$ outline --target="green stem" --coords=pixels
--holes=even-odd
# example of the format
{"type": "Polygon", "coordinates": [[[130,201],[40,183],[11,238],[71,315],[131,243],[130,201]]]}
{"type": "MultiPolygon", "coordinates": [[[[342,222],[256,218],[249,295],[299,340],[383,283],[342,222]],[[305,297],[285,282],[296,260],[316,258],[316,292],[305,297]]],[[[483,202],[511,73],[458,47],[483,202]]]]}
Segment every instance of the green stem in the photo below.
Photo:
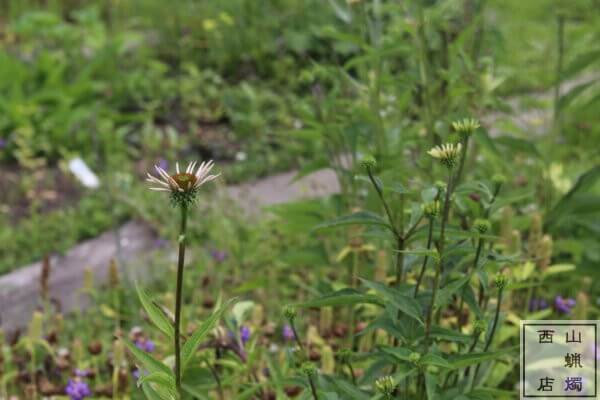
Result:
{"type": "MultiPolygon", "coordinates": [[[[415,288],[414,295],[413,297],[416,298],[425,272],[428,259],[428,256],[425,256],[423,262],[417,281],[415,288]]],[[[430,218],[429,223],[428,233],[427,246],[427,250],[431,249],[433,233],[434,218],[430,218]]]]}
{"type": "MultiPolygon", "coordinates": [[[[450,204],[451,193],[453,188],[453,176],[452,171],[453,170],[449,169],[449,175],[447,184],[442,217],[438,247],[439,256],[443,259],[443,255],[445,238],[445,230],[447,222],[449,216],[450,204]]],[[[440,260],[440,264],[441,274],[444,270],[443,263],[440,260]]]]}
{"type": "MultiPolygon", "coordinates": [[[[477,272],[477,267],[479,260],[484,244],[484,239],[479,237],[477,248],[473,265],[472,269],[469,273],[471,274],[477,272]]],[[[462,329],[461,317],[463,304],[464,304],[464,295],[461,295],[460,305],[458,311],[458,327],[460,333],[462,329]]],[[[483,285],[480,283],[480,294],[483,289],[483,285]]]]}
{"type": "Polygon", "coordinates": [[[395,225],[395,220],[392,215],[391,211],[384,197],[381,189],[375,179],[373,175],[370,167],[367,167],[367,171],[369,178],[375,189],[381,201],[386,213],[389,223],[394,234],[398,238],[402,236],[395,225]]]}
{"type": "Polygon", "coordinates": [[[461,152],[461,158],[460,158],[458,170],[453,184],[458,185],[462,176],[467,154],[467,150],[469,142],[469,137],[466,137],[463,141],[463,143],[462,143],[464,147],[461,152]]]}
{"type": "Polygon", "coordinates": [[[312,395],[314,400],[318,400],[318,396],[315,384],[313,380],[313,377],[309,375],[308,378],[311,389],[312,395]]]}
{"type": "Polygon", "coordinates": [[[181,356],[180,347],[181,343],[180,338],[181,311],[182,307],[183,275],[184,271],[185,251],[185,237],[187,225],[187,212],[188,210],[186,205],[181,205],[181,222],[179,239],[179,248],[177,273],[176,294],[175,316],[174,333],[175,365],[176,390],[181,398],[181,356]]]}
{"type": "MultiPolygon", "coordinates": [[[[504,288],[502,285],[499,289],[498,294],[497,304],[494,318],[491,330],[489,335],[487,338],[483,351],[483,353],[487,352],[492,342],[495,335],[496,330],[498,323],[503,293],[504,288]]],[[[477,375],[479,371],[481,364],[478,364],[476,368],[473,381],[476,382],[477,375]]]]}

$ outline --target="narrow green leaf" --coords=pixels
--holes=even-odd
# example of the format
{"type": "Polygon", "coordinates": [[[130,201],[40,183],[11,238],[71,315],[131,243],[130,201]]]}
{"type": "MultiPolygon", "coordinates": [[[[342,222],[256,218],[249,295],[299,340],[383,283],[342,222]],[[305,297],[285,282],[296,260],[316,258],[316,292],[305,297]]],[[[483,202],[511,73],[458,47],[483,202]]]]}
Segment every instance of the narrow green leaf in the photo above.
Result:
{"type": "Polygon", "coordinates": [[[318,225],[313,230],[318,230],[329,229],[352,225],[369,225],[382,226],[392,230],[392,229],[388,222],[380,216],[374,213],[367,211],[360,211],[355,213],[337,218],[318,225]]]}
{"type": "Polygon", "coordinates": [[[152,387],[149,383],[145,383],[143,384],[142,385],[142,389],[147,399],[152,400],[166,400],[158,394],[152,387]]]}
{"type": "Polygon", "coordinates": [[[361,293],[353,289],[345,288],[328,295],[315,299],[300,303],[295,304],[296,307],[306,308],[332,306],[342,306],[363,303],[374,304],[384,306],[384,302],[379,297],[361,293]]]}
{"type": "Polygon", "coordinates": [[[172,376],[173,374],[169,367],[160,361],[155,359],[147,353],[137,348],[137,346],[127,339],[124,339],[123,342],[129,350],[145,369],[149,371],[150,373],[155,372],[161,372],[172,376]]]}
{"type": "Polygon", "coordinates": [[[148,316],[157,328],[171,339],[173,339],[174,335],[174,328],[171,322],[159,307],[154,304],[148,295],[140,286],[136,284],[136,288],[138,296],[148,316]]]}
{"type": "Polygon", "coordinates": [[[450,300],[453,295],[460,291],[465,284],[470,280],[470,276],[468,275],[461,278],[450,283],[440,290],[435,303],[435,308],[441,307],[447,304],[450,300]]]}
{"type": "Polygon", "coordinates": [[[206,335],[212,331],[220,319],[222,315],[235,300],[233,299],[227,302],[213,313],[209,318],[204,321],[191,337],[186,340],[181,350],[182,370],[182,374],[188,364],[192,358],[197,348],[206,335]]]}
{"type": "Polygon", "coordinates": [[[496,352],[477,353],[461,354],[457,355],[453,355],[449,357],[449,361],[450,365],[454,368],[463,368],[471,365],[478,364],[482,362],[491,360],[496,359],[502,356],[505,356],[509,353],[506,351],[494,351],[496,352]]]}
{"type": "Polygon", "coordinates": [[[153,372],[146,375],[141,376],[138,381],[138,385],[142,385],[145,383],[155,383],[157,384],[166,390],[175,394],[176,390],[175,384],[175,380],[173,376],[160,372],[153,372]]]}

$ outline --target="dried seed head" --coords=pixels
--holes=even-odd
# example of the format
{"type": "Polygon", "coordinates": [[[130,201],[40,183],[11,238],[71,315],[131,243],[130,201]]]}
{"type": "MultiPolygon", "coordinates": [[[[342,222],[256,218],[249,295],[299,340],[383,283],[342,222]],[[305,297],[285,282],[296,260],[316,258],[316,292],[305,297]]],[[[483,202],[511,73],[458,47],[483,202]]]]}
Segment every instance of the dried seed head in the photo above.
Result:
{"type": "Polygon", "coordinates": [[[120,283],[118,267],[115,259],[113,257],[110,262],[109,269],[109,283],[110,287],[114,289],[118,287],[120,283]]]}

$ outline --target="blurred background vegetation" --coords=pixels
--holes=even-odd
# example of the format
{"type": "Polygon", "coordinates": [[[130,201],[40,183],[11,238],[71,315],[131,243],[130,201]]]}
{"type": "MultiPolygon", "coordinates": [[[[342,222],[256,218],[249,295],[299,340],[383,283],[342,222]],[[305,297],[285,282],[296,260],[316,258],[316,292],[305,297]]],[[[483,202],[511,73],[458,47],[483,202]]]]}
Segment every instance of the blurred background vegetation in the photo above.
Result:
{"type": "MultiPolygon", "coordinates": [[[[251,179],[297,166],[304,172],[331,165],[347,180],[350,175],[332,154],[374,154],[390,163],[408,147],[429,137],[434,142],[447,131],[450,119],[468,113],[476,116],[495,115],[496,139],[480,138],[480,150],[500,169],[513,175],[512,158],[528,159],[521,174],[550,211],[580,174],[598,164],[599,116],[598,64],[600,59],[597,1],[518,0],[372,1],[351,0],[181,1],[133,0],[129,1],[3,0],[0,4],[0,188],[0,269],[5,271],[92,236],[135,215],[144,194],[134,208],[125,201],[109,208],[123,185],[135,192],[142,173],[153,163],[184,158],[214,158],[224,165],[228,182],[251,179]],[[79,156],[106,182],[102,191],[84,191],[67,172],[66,161],[79,156]],[[529,112],[526,129],[509,116],[529,112]],[[552,113],[551,124],[544,124],[542,112],[552,113]],[[556,183],[550,191],[542,188],[549,179],[556,183]],[[530,127],[541,124],[542,135],[530,127]]],[[[587,212],[581,219],[570,218],[555,227],[587,237],[600,229],[587,212]]],[[[591,196],[580,204],[588,212],[598,212],[591,196]]],[[[582,255],[586,247],[580,243],[577,254],[582,255]]],[[[597,250],[592,259],[600,262],[597,250]]]]}

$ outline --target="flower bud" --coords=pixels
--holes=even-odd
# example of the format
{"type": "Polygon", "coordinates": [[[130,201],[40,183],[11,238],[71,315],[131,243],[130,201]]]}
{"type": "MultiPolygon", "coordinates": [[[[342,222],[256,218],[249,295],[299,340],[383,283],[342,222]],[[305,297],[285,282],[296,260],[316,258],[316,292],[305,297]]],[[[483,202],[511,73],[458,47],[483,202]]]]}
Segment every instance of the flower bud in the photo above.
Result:
{"type": "Polygon", "coordinates": [[[478,319],[474,321],[473,326],[473,333],[477,335],[479,335],[485,332],[487,327],[487,325],[486,321],[481,319],[478,319]]]}
{"type": "Polygon", "coordinates": [[[302,373],[309,377],[313,377],[316,376],[317,372],[318,372],[316,367],[315,367],[313,363],[307,362],[305,362],[301,367],[302,373]]]}
{"type": "Polygon", "coordinates": [[[289,306],[285,306],[283,310],[283,314],[286,319],[291,322],[293,322],[297,315],[297,313],[296,309],[292,306],[288,305],[289,306]]]}
{"type": "Polygon", "coordinates": [[[352,355],[352,351],[350,349],[346,348],[342,349],[337,353],[340,362],[344,364],[347,364],[351,362],[352,355]]]}
{"type": "Polygon", "coordinates": [[[489,221],[484,219],[476,219],[473,224],[473,228],[478,232],[481,234],[485,234],[487,232],[491,229],[491,225],[489,221]]]}
{"type": "Polygon", "coordinates": [[[440,202],[438,201],[432,201],[422,205],[424,215],[429,219],[433,219],[439,215],[440,207],[440,202]]]}
{"type": "Polygon", "coordinates": [[[376,390],[381,394],[387,398],[391,398],[394,392],[396,385],[392,377],[390,376],[385,376],[376,380],[375,383],[376,390]]]}
{"type": "Polygon", "coordinates": [[[506,177],[504,175],[500,174],[494,174],[492,177],[492,182],[496,188],[498,188],[502,186],[506,181],[506,177]]]}
{"type": "Polygon", "coordinates": [[[373,156],[369,155],[366,155],[360,162],[361,166],[366,169],[371,169],[375,168],[376,164],[376,160],[373,156]]]}
{"type": "Polygon", "coordinates": [[[480,127],[480,123],[476,120],[471,118],[465,118],[458,121],[452,122],[452,126],[455,131],[464,138],[470,136],[474,131],[480,127]]]}
{"type": "Polygon", "coordinates": [[[410,362],[416,365],[420,361],[421,357],[421,354],[417,353],[418,352],[414,352],[410,354],[408,358],[410,362]]]}
{"type": "Polygon", "coordinates": [[[498,289],[504,289],[508,283],[508,279],[504,274],[500,273],[496,275],[495,280],[495,284],[498,289]]]}

